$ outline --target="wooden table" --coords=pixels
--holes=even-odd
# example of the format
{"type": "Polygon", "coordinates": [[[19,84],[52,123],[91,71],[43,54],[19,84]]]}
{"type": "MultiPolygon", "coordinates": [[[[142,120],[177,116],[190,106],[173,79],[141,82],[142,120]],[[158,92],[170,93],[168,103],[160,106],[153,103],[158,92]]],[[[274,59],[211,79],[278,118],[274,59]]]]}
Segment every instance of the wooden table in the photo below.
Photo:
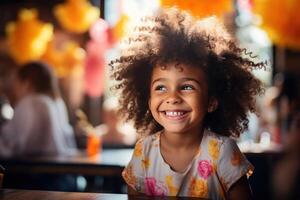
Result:
{"type": "Polygon", "coordinates": [[[62,199],[69,200],[78,200],[82,199],[89,200],[102,200],[106,199],[123,200],[127,200],[128,196],[125,194],[110,194],[90,193],[68,192],[60,192],[48,191],[26,190],[19,190],[3,189],[0,193],[0,200],[45,200],[43,199],[52,200],[64,200],[62,199]]]}
{"type": "MultiPolygon", "coordinates": [[[[23,157],[11,159],[0,159],[0,164],[6,169],[5,176],[10,178],[8,183],[4,177],[4,186],[7,186],[11,188],[25,188],[21,182],[20,177],[32,175],[54,176],[72,175],[73,176],[83,176],[87,178],[89,189],[86,191],[99,191],[90,188],[95,188],[102,189],[98,187],[93,187],[94,183],[94,177],[103,177],[115,187],[111,192],[122,192],[125,184],[121,176],[122,171],[129,161],[132,155],[133,149],[105,149],[99,154],[92,157],[87,156],[84,151],[75,155],[65,156],[23,157]]],[[[47,186],[37,185],[29,188],[36,189],[47,189],[47,186]]],[[[71,191],[77,191],[77,189],[71,189],[71,191]]],[[[57,191],[57,188],[53,189],[57,191]]]]}
{"type": "Polygon", "coordinates": [[[4,189],[0,190],[0,200],[83,200],[81,199],[88,200],[151,200],[158,199],[162,200],[164,199],[185,200],[189,200],[198,199],[200,198],[180,197],[176,197],[162,198],[164,197],[159,198],[159,197],[155,198],[150,196],[133,196],[125,194],[119,194],[97,193],[90,193],[68,192],[60,192],[48,191],[26,190],[19,190],[4,189]]]}
{"type": "Polygon", "coordinates": [[[0,164],[5,168],[7,173],[13,172],[16,173],[24,172],[28,173],[32,173],[63,174],[78,174],[82,175],[109,176],[113,176],[120,175],[122,170],[126,166],[130,159],[132,154],[133,149],[107,149],[109,150],[104,150],[99,154],[92,157],[87,156],[84,152],[79,153],[74,155],[66,156],[54,156],[32,157],[24,157],[9,159],[0,159],[0,164]]]}

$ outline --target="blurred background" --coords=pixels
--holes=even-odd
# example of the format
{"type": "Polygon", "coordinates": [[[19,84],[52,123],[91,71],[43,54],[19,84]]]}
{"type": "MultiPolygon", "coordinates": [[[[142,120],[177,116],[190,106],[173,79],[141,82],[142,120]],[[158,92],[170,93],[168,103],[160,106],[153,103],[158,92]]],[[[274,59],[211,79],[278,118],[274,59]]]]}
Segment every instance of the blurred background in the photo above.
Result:
{"type": "MultiPolygon", "coordinates": [[[[240,46],[248,49],[254,55],[258,55],[254,60],[266,62],[266,69],[252,72],[265,84],[265,94],[257,98],[258,115],[249,114],[249,130],[244,133],[238,141],[239,146],[256,168],[250,182],[256,198],[272,198],[299,197],[299,192],[300,166],[298,145],[300,145],[299,117],[300,105],[300,19],[299,14],[300,4],[298,0],[283,1],[279,0],[217,0],[213,1],[203,0],[54,0],[1,0],[0,5],[0,126],[13,118],[16,102],[14,87],[14,73],[26,63],[33,61],[41,61],[47,63],[53,70],[57,79],[61,96],[66,105],[69,122],[74,131],[77,148],[84,151],[88,149],[91,155],[95,151],[99,153],[99,149],[130,149],[135,143],[137,136],[131,122],[125,122],[117,115],[118,101],[117,94],[112,93],[110,89],[113,84],[109,77],[109,61],[118,55],[118,43],[126,34],[129,26],[143,15],[153,12],[161,6],[176,6],[181,9],[190,11],[193,15],[200,18],[211,15],[216,15],[222,19],[230,32],[234,35],[240,46]],[[279,186],[285,182],[285,187],[279,186]]],[[[113,191],[110,181],[103,187],[103,183],[107,178],[96,181],[94,176],[84,177],[76,177],[76,184],[81,184],[84,191],[113,191]],[[88,183],[92,178],[94,185],[88,188],[88,183]]],[[[12,181],[3,186],[10,187],[16,187],[12,181]]],[[[54,190],[64,190],[59,187],[54,190]]],[[[6,166],[4,160],[1,164],[6,166]]],[[[126,192],[122,190],[117,192],[126,192]]]]}

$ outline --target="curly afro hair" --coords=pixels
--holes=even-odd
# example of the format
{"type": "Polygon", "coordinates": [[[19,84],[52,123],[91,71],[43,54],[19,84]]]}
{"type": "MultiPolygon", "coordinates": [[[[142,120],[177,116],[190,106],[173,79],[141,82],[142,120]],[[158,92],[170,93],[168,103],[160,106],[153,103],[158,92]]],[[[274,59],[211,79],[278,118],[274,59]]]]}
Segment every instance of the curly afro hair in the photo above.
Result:
{"type": "Polygon", "coordinates": [[[140,22],[133,30],[129,36],[122,42],[123,46],[120,57],[110,62],[112,73],[112,77],[118,82],[113,88],[120,91],[120,113],[124,115],[127,120],[133,120],[135,127],[139,133],[152,134],[163,128],[154,120],[148,107],[148,101],[150,94],[150,84],[153,67],[159,64],[162,65],[173,62],[189,64],[201,68],[205,73],[207,78],[209,90],[209,96],[215,97],[219,104],[217,109],[211,113],[207,113],[203,126],[221,135],[238,137],[242,132],[248,128],[249,121],[247,117],[248,112],[256,112],[256,96],[262,94],[264,90],[261,82],[252,75],[251,70],[259,68],[265,68],[265,63],[261,62],[255,64],[252,60],[252,54],[238,47],[233,39],[225,29],[223,24],[219,22],[217,18],[211,17],[200,19],[196,19],[186,12],[178,10],[177,8],[170,8],[168,9],[161,9],[157,11],[156,15],[142,18],[140,22]]]}

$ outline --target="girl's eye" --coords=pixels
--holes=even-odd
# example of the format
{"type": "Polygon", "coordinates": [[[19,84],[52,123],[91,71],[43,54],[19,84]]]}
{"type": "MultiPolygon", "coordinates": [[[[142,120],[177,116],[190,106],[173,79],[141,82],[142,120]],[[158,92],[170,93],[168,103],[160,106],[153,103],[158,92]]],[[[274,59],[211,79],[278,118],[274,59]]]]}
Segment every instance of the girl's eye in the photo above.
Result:
{"type": "Polygon", "coordinates": [[[181,85],[181,90],[194,90],[194,87],[191,85],[183,85],[182,87],[181,85]]]}
{"type": "Polygon", "coordinates": [[[159,85],[155,87],[155,91],[166,91],[166,87],[162,85],[159,85]]]}

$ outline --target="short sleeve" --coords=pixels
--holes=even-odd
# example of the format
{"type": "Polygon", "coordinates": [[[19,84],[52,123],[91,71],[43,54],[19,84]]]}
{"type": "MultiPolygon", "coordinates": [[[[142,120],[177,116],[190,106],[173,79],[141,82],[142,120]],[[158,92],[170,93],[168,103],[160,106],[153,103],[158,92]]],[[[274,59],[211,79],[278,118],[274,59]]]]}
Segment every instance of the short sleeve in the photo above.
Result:
{"type": "Polygon", "coordinates": [[[243,176],[247,175],[248,178],[253,172],[254,168],[253,166],[240,151],[236,143],[233,139],[227,138],[221,146],[220,149],[220,155],[217,168],[217,172],[219,177],[219,179],[225,191],[227,192],[231,186],[243,176]]]}
{"type": "Polygon", "coordinates": [[[144,141],[141,139],[136,143],[131,160],[130,161],[123,171],[122,174],[122,176],[127,184],[138,192],[141,192],[143,189],[143,182],[145,175],[145,171],[143,167],[143,151],[144,141]]]}

